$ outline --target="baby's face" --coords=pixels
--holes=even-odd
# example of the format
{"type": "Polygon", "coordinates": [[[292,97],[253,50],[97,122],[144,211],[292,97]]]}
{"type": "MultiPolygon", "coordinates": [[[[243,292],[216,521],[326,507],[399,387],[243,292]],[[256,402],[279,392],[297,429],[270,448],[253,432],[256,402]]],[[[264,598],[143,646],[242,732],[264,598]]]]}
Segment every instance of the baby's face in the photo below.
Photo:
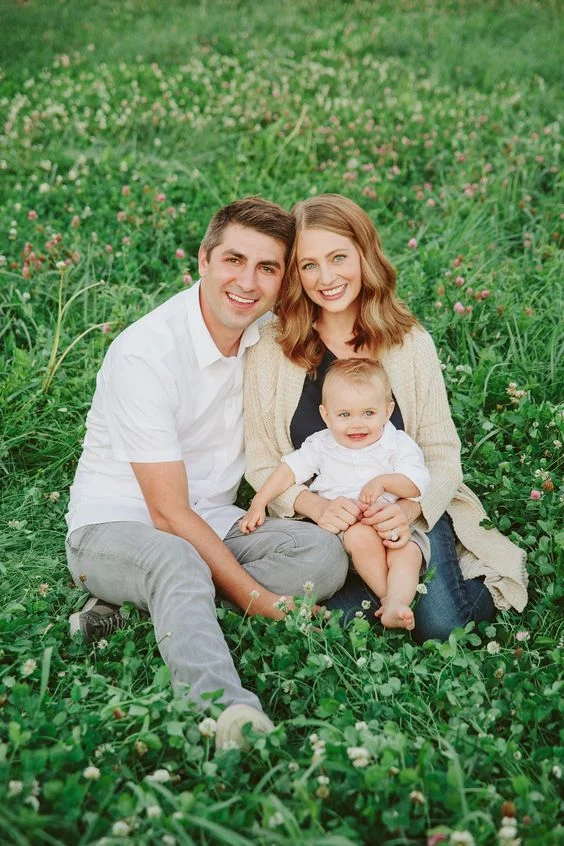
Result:
{"type": "Polygon", "coordinates": [[[368,383],[347,382],[338,378],[332,379],[325,391],[325,403],[319,407],[324,421],[338,443],[343,446],[354,449],[360,449],[376,442],[381,437],[386,423],[389,419],[395,403],[387,401],[385,391],[379,379],[375,378],[368,383]]]}

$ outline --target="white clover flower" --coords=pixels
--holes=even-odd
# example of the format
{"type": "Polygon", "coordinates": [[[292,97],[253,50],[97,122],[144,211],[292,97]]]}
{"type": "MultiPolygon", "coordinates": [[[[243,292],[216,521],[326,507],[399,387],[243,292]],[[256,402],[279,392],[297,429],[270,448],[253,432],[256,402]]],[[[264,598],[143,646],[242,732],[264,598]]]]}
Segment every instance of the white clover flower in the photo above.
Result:
{"type": "Polygon", "coordinates": [[[200,733],[203,737],[211,738],[215,735],[217,727],[217,722],[212,718],[207,717],[200,722],[198,726],[200,733]]]}
{"type": "Polygon", "coordinates": [[[289,612],[288,598],[284,595],[279,597],[277,601],[273,603],[273,607],[284,612],[289,612]]]}
{"type": "Polygon", "coordinates": [[[312,733],[309,738],[309,742],[313,745],[319,740],[317,733],[312,733]]]}
{"type": "Polygon", "coordinates": [[[61,496],[59,491],[54,491],[50,493],[48,497],[50,501],[55,502],[56,502],[60,499],[60,495],[61,496]]]}
{"type": "Polygon", "coordinates": [[[299,764],[296,762],[292,761],[288,763],[288,770],[291,772],[297,772],[299,769],[299,764]]]}
{"type": "Polygon", "coordinates": [[[322,799],[328,798],[330,795],[330,788],[326,785],[320,785],[316,790],[315,794],[317,798],[322,799]]]}
{"type": "Polygon", "coordinates": [[[174,836],[169,834],[165,834],[162,838],[162,841],[165,846],[175,846],[176,842],[177,842],[175,837],[174,836]]]}
{"type": "Polygon", "coordinates": [[[328,669],[332,667],[333,667],[333,662],[329,655],[325,654],[321,656],[325,664],[328,669]]]}
{"type": "Polygon", "coordinates": [[[354,767],[357,768],[363,768],[368,766],[369,764],[369,758],[361,757],[357,757],[359,758],[355,758],[352,762],[354,767]]]}
{"type": "Polygon", "coordinates": [[[422,595],[426,595],[428,592],[427,586],[423,583],[419,583],[416,588],[417,593],[421,594],[422,595]]]}
{"type": "Polygon", "coordinates": [[[359,731],[367,729],[367,723],[364,721],[357,721],[355,724],[355,728],[358,732],[359,731]]]}
{"type": "Polygon", "coordinates": [[[113,824],[112,829],[112,834],[117,837],[127,837],[130,832],[130,827],[128,823],[123,820],[118,820],[113,824]]]}
{"type": "Polygon", "coordinates": [[[356,661],[356,665],[360,668],[364,667],[366,665],[367,661],[366,657],[364,656],[360,656],[356,661]]]}
{"type": "Polygon", "coordinates": [[[37,814],[38,810],[39,812],[39,806],[40,808],[39,802],[36,796],[32,795],[28,795],[24,800],[24,803],[29,804],[37,814]]]}
{"type": "Polygon", "coordinates": [[[270,818],[268,822],[269,828],[274,828],[278,827],[283,824],[284,820],[281,812],[275,812],[270,818]]]}
{"type": "Polygon", "coordinates": [[[239,750],[241,749],[241,745],[237,741],[233,739],[229,739],[223,743],[222,751],[239,750]]]}
{"type": "Polygon", "coordinates": [[[40,596],[45,597],[47,594],[49,590],[49,584],[47,583],[41,583],[38,588],[38,592],[40,596]]]}
{"type": "Polygon", "coordinates": [[[170,781],[171,777],[169,771],[165,768],[155,770],[152,774],[146,776],[146,780],[158,783],[165,783],[170,781]]]}
{"type": "Polygon", "coordinates": [[[87,766],[83,771],[83,777],[88,780],[99,780],[101,773],[98,767],[92,766],[87,766]]]}
{"type": "Polygon", "coordinates": [[[555,764],[552,768],[552,773],[556,779],[561,779],[562,773],[561,767],[559,765],[555,764]]]}
{"type": "Polygon", "coordinates": [[[413,790],[410,794],[410,798],[413,803],[421,805],[425,803],[425,797],[421,791],[413,790]]]}
{"type": "Polygon", "coordinates": [[[317,780],[320,785],[327,785],[331,782],[330,781],[329,777],[325,775],[322,775],[318,776],[317,780]]]}
{"type": "Polygon", "coordinates": [[[324,746],[320,746],[315,748],[313,752],[312,759],[312,764],[317,764],[321,762],[324,758],[326,753],[324,746]]]}
{"type": "Polygon", "coordinates": [[[364,619],[364,615],[362,611],[358,610],[360,611],[355,612],[355,618],[362,619],[364,619]]]}
{"type": "Polygon", "coordinates": [[[146,808],[147,817],[151,819],[155,818],[159,818],[162,814],[162,808],[158,805],[151,805],[146,808]]]}
{"type": "Polygon", "coordinates": [[[107,640],[103,638],[101,638],[97,643],[97,647],[99,650],[103,650],[107,648],[109,644],[107,640]]]}
{"type": "Polygon", "coordinates": [[[253,590],[250,592],[250,596],[251,600],[255,600],[255,599],[259,598],[260,594],[259,591],[255,590],[253,590]]]}
{"type": "Polygon", "coordinates": [[[35,670],[37,666],[36,660],[32,658],[26,660],[22,666],[21,670],[21,674],[26,677],[31,675],[35,670]]]}
{"type": "Polygon", "coordinates": [[[113,744],[109,743],[104,743],[95,749],[94,754],[95,758],[101,758],[105,754],[111,754],[114,752],[114,748],[113,744]]]}
{"type": "Polygon", "coordinates": [[[308,580],[304,583],[303,587],[304,593],[306,596],[310,596],[312,593],[314,589],[314,584],[313,582],[308,580]]]}
{"type": "Polygon", "coordinates": [[[516,825],[503,825],[498,832],[498,836],[501,841],[505,841],[509,839],[513,839],[516,835],[517,831],[516,825]]]}
{"type": "Polygon", "coordinates": [[[488,643],[486,648],[488,653],[494,655],[499,653],[501,649],[499,642],[493,640],[489,642],[488,643]]]}
{"type": "Polygon", "coordinates": [[[366,766],[366,764],[356,764],[355,761],[360,760],[366,759],[367,764],[370,756],[369,751],[364,747],[347,747],[347,754],[349,758],[355,766],[366,766]]]}
{"type": "Polygon", "coordinates": [[[24,526],[24,522],[23,521],[15,520],[9,520],[7,524],[8,528],[17,530],[23,527],[24,526]]]}
{"type": "Polygon", "coordinates": [[[361,602],[361,606],[363,610],[369,610],[371,607],[371,601],[369,600],[364,600],[361,602]]]}
{"type": "Polygon", "coordinates": [[[16,796],[22,793],[23,789],[23,782],[18,780],[10,780],[8,787],[9,787],[8,798],[16,796]]]}
{"type": "Polygon", "coordinates": [[[454,830],[451,834],[449,842],[450,846],[475,846],[475,841],[471,833],[467,831],[458,831],[454,830]]]}

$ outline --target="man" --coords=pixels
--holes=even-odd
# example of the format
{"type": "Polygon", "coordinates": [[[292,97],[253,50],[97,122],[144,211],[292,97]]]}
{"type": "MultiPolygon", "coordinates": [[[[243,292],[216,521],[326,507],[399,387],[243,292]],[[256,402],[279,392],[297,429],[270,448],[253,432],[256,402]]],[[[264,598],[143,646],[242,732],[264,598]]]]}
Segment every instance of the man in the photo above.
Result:
{"type": "MultiPolygon", "coordinates": [[[[244,512],[233,505],[244,468],[242,387],[245,350],[259,339],[257,319],[270,310],[279,291],[294,236],[294,219],[279,206],[257,198],[245,198],[222,208],[211,220],[198,255],[200,279],[190,290],[181,292],[122,332],[110,347],[99,372],[84,444],[71,493],[68,515],[67,559],[74,580],[105,602],[119,605],[127,600],[150,613],[161,655],[170,669],[173,686],[189,685],[192,699],[204,706],[203,693],[223,689],[221,700],[228,706],[218,721],[216,743],[242,742],[241,725],[250,721],[259,732],[272,728],[256,696],[241,685],[215,614],[214,587],[242,609],[276,619],[283,615],[276,605],[281,595],[301,594],[304,582],[313,581],[319,599],[331,596],[346,579],[347,561],[338,538],[308,523],[271,519],[249,537],[239,532],[238,521],[244,512]]],[[[83,628],[78,614],[73,625],[83,628]]]]}

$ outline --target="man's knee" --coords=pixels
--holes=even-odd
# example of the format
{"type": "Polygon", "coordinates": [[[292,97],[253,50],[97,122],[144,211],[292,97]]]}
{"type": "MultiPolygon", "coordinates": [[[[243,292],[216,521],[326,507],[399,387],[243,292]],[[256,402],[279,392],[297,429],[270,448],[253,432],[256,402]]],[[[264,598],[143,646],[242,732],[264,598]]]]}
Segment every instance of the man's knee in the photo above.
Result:
{"type": "Polygon", "coordinates": [[[157,582],[165,584],[200,583],[209,585],[213,584],[210,569],[192,545],[187,541],[175,535],[160,532],[160,537],[153,551],[150,574],[157,582]]]}
{"type": "Polygon", "coordinates": [[[316,547],[316,553],[315,560],[309,563],[311,575],[310,579],[314,584],[314,594],[318,600],[328,599],[342,587],[347,577],[349,566],[349,559],[341,539],[336,535],[320,529],[319,541],[316,547]]]}

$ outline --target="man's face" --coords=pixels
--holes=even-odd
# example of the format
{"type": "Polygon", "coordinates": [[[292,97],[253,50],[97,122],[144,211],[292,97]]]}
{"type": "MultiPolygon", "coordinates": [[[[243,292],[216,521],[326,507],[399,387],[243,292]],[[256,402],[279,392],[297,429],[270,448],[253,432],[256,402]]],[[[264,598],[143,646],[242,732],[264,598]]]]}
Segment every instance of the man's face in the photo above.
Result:
{"type": "Polygon", "coordinates": [[[231,224],[225,228],[221,242],[209,254],[201,247],[199,253],[199,271],[201,278],[201,307],[205,323],[219,348],[230,341],[234,342],[252,322],[271,309],[276,299],[282,280],[285,268],[285,243],[250,228],[235,224],[231,224]]]}

